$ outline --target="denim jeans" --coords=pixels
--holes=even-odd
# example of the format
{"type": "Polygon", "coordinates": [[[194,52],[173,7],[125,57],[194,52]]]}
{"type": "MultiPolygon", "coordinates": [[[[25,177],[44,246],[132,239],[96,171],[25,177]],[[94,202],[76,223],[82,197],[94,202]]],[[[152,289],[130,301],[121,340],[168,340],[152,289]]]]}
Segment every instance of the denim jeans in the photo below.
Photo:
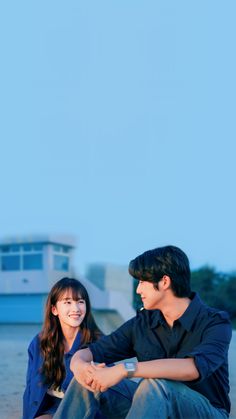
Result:
{"type": "Polygon", "coordinates": [[[174,381],[161,379],[142,379],[138,385],[134,382],[130,380],[123,380],[117,385],[102,393],[92,393],[78,384],[76,380],[73,380],[67,390],[65,396],[53,418],[56,419],[99,419],[103,418],[114,419],[174,419],[225,419],[229,416],[224,410],[213,407],[207,398],[182,383],[174,381]]]}
{"type": "Polygon", "coordinates": [[[151,419],[155,418],[166,419],[225,419],[229,416],[226,411],[222,409],[218,409],[212,406],[208,399],[199,393],[191,389],[186,385],[180,382],[162,379],[142,379],[134,395],[132,405],[127,416],[127,419],[135,419],[140,418],[151,419]]]}
{"type": "Polygon", "coordinates": [[[82,387],[74,378],[67,389],[64,397],[58,408],[53,418],[57,419],[124,419],[126,416],[131,406],[133,396],[137,387],[137,383],[127,379],[122,380],[121,382],[102,393],[98,392],[94,393],[82,387]]]}

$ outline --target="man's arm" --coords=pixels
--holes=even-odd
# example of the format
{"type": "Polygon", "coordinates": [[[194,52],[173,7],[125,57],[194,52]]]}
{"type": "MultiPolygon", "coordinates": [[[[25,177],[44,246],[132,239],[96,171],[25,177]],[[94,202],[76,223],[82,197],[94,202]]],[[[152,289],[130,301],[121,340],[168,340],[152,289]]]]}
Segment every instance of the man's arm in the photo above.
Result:
{"type": "Polygon", "coordinates": [[[76,368],[77,364],[90,363],[93,361],[93,356],[89,348],[84,348],[86,349],[81,349],[76,352],[75,353],[72,357],[70,365],[72,371],[75,373],[74,368],[76,368]]]}
{"type": "MultiPolygon", "coordinates": [[[[82,349],[76,352],[73,356],[71,360],[70,366],[71,370],[73,373],[76,380],[82,385],[88,389],[92,391],[94,390],[90,387],[90,385],[93,380],[93,375],[94,369],[92,365],[91,364],[93,360],[93,356],[91,352],[87,347],[86,349],[82,349]]],[[[106,365],[104,364],[100,364],[98,368],[104,367],[106,365]]]]}
{"type": "Polygon", "coordinates": [[[134,374],[134,377],[151,378],[162,378],[174,380],[179,381],[191,381],[195,380],[199,378],[199,373],[197,369],[193,358],[177,359],[161,359],[137,363],[137,368],[134,374]]]}
{"type": "MultiPolygon", "coordinates": [[[[184,359],[164,359],[141,362],[137,362],[137,368],[132,377],[151,378],[162,378],[180,381],[192,381],[199,378],[199,373],[197,369],[193,358],[188,358],[184,359]]],[[[122,363],[109,368],[102,368],[102,369],[94,367],[91,373],[93,378],[90,384],[93,391],[106,391],[110,387],[116,384],[123,379],[127,377],[127,372],[122,363]]]]}

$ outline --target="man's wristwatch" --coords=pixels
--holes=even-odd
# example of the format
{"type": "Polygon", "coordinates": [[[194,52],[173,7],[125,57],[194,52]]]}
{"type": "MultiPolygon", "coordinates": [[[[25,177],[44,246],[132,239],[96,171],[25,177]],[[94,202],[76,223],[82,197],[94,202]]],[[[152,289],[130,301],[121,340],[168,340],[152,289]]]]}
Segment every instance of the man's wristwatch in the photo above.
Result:
{"type": "Polygon", "coordinates": [[[135,372],[137,367],[137,363],[136,362],[128,361],[123,363],[124,367],[127,372],[127,377],[129,378],[133,377],[133,376],[135,372]]]}

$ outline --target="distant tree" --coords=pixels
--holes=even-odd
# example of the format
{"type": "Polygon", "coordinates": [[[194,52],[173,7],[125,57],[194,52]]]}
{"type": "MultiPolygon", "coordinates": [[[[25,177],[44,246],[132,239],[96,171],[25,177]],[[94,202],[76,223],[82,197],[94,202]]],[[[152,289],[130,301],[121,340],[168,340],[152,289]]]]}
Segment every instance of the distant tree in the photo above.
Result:
{"type": "Polygon", "coordinates": [[[221,285],[218,290],[218,293],[223,301],[224,302],[225,310],[228,311],[231,316],[232,319],[236,319],[236,275],[235,273],[231,273],[221,285]]]}
{"type": "Polygon", "coordinates": [[[191,280],[191,286],[193,291],[197,291],[200,295],[203,300],[209,303],[209,300],[211,300],[217,287],[219,283],[220,279],[214,268],[208,266],[204,266],[200,268],[200,269],[192,271],[191,280]]]}
{"type": "Polygon", "coordinates": [[[236,318],[236,274],[228,274],[216,272],[214,268],[206,266],[192,272],[192,289],[198,292],[203,301],[205,301],[208,305],[224,310],[228,311],[232,318],[236,318]]]}

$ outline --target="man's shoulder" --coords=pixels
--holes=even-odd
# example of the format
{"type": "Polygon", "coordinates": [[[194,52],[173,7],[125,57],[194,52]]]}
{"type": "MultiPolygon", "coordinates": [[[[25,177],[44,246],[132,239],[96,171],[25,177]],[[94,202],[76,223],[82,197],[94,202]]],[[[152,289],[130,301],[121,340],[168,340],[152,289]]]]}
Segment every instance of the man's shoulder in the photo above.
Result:
{"type": "Polygon", "coordinates": [[[228,329],[229,335],[232,328],[230,316],[228,312],[215,307],[210,306],[206,304],[202,304],[201,309],[198,316],[198,324],[201,324],[207,328],[213,326],[219,326],[220,328],[224,327],[224,330],[228,329]]]}
{"type": "Polygon", "coordinates": [[[222,323],[231,324],[230,316],[228,312],[225,311],[214,307],[208,306],[206,304],[205,308],[209,321],[217,322],[222,323]]]}
{"type": "Polygon", "coordinates": [[[228,319],[230,318],[229,313],[223,310],[210,306],[206,306],[207,311],[209,315],[210,316],[215,317],[217,316],[223,319],[228,319]]]}
{"type": "Polygon", "coordinates": [[[226,311],[219,308],[214,307],[207,304],[202,301],[200,306],[201,308],[201,312],[206,315],[210,318],[215,318],[217,317],[223,320],[229,320],[230,318],[229,313],[226,311]]]}
{"type": "Polygon", "coordinates": [[[209,319],[213,319],[218,318],[224,321],[230,321],[230,317],[228,312],[224,310],[211,306],[205,303],[200,297],[197,293],[194,293],[193,300],[196,314],[197,312],[198,317],[200,316],[208,317],[209,319]]]}

